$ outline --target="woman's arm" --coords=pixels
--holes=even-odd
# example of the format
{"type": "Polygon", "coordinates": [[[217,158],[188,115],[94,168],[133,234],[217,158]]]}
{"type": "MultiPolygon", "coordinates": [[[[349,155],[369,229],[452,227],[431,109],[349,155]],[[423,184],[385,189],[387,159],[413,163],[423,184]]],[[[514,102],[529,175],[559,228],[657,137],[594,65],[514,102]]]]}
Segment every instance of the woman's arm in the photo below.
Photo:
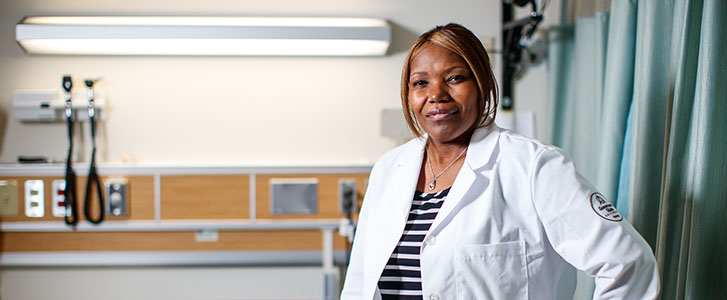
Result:
{"type": "Polygon", "coordinates": [[[659,279],[657,266],[651,248],[632,226],[620,213],[577,172],[572,161],[556,148],[546,147],[535,157],[531,174],[531,185],[532,199],[547,236],[554,248],[564,259],[575,267],[595,277],[594,299],[655,299],[659,291],[659,279]]]}

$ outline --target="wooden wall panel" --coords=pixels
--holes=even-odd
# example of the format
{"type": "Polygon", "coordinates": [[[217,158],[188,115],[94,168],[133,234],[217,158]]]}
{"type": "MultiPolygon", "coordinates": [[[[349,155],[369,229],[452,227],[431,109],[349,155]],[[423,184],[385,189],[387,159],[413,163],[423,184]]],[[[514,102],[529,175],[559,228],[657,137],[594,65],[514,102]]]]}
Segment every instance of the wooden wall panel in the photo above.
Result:
{"type": "MultiPolygon", "coordinates": [[[[2,252],[47,251],[156,251],[207,250],[273,251],[322,250],[322,232],[317,230],[307,230],[303,231],[220,231],[218,242],[195,242],[195,232],[8,232],[0,233],[0,248],[2,252]]],[[[336,250],[345,250],[345,239],[336,234],[334,238],[334,246],[336,250]]]]}
{"type": "Polygon", "coordinates": [[[135,220],[147,220],[154,219],[154,176],[128,176],[129,181],[130,195],[130,211],[128,219],[135,220]]]}
{"type": "Polygon", "coordinates": [[[368,174],[319,174],[273,175],[256,175],[256,219],[309,219],[332,218],[344,218],[344,214],[339,213],[338,183],[339,179],[352,179],[356,180],[359,197],[362,197],[364,189],[365,181],[368,177],[368,174]],[[318,214],[313,214],[298,215],[294,214],[276,215],[271,214],[270,199],[270,179],[274,179],[289,178],[314,178],[318,179],[318,214]]]}
{"type": "Polygon", "coordinates": [[[161,213],[162,219],[246,219],[250,218],[249,175],[166,175],[161,177],[161,213]]]}
{"type": "MultiPolygon", "coordinates": [[[[0,217],[0,221],[4,222],[33,221],[63,221],[63,217],[52,217],[52,181],[58,179],[64,179],[64,177],[54,177],[41,176],[37,177],[0,177],[0,180],[17,180],[19,201],[18,206],[19,211],[17,216],[4,216],[0,217]],[[27,180],[36,180],[39,179],[44,180],[45,212],[44,217],[38,218],[30,218],[25,216],[24,211],[25,202],[24,195],[24,182],[27,180]]],[[[106,220],[121,220],[154,219],[154,206],[153,202],[154,184],[153,176],[130,176],[125,178],[129,179],[130,197],[130,214],[126,217],[107,217],[106,220]]],[[[78,211],[81,217],[79,222],[83,222],[85,219],[83,215],[85,192],[87,177],[77,177],[77,199],[78,211]]],[[[98,200],[94,189],[92,193],[91,201],[92,205],[92,212],[97,212],[98,200]]],[[[101,176],[102,191],[106,193],[102,183],[110,176],[101,176]]]]}

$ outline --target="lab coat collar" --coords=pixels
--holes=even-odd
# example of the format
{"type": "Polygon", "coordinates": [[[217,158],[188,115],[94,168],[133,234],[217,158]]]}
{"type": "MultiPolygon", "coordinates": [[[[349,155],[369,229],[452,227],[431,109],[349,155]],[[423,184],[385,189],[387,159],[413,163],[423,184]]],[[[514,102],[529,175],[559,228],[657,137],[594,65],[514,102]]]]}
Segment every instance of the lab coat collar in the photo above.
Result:
{"type": "MultiPolygon", "coordinates": [[[[496,145],[499,140],[499,128],[495,124],[485,127],[479,128],[474,131],[469,144],[464,164],[460,170],[454,182],[448,195],[434,221],[426,238],[432,235],[436,235],[451,220],[462,205],[467,204],[464,200],[469,192],[472,192],[475,184],[480,185],[485,185],[490,183],[482,181],[478,183],[477,170],[487,166],[494,155],[496,145]]],[[[481,187],[475,190],[482,190],[482,186],[481,187]]]]}
{"type": "MultiPolygon", "coordinates": [[[[493,154],[493,151],[499,139],[499,134],[501,130],[496,124],[492,123],[491,125],[475,129],[469,143],[467,155],[464,162],[473,169],[477,169],[489,162],[493,154]]],[[[409,155],[401,155],[398,159],[397,166],[415,165],[421,167],[424,149],[428,136],[426,132],[422,137],[416,138],[403,146],[409,148],[401,152],[408,154],[416,152],[422,156],[416,157],[409,155]]]]}
{"type": "Polygon", "coordinates": [[[500,128],[493,124],[486,127],[479,128],[474,131],[470,141],[468,151],[465,160],[465,165],[469,166],[473,171],[486,165],[491,159],[494,153],[495,147],[499,140],[500,128]]]}
{"type": "MultiPolygon", "coordinates": [[[[493,123],[492,125],[475,129],[470,140],[464,164],[454,183],[453,188],[456,192],[458,184],[464,190],[469,189],[470,180],[474,180],[474,172],[486,165],[490,162],[494,154],[496,145],[499,140],[500,128],[493,123]],[[463,184],[457,181],[464,181],[469,182],[469,184],[463,184]]],[[[388,186],[386,195],[391,195],[404,196],[409,195],[413,197],[414,192],[423,160],[427,137],[426,133],[424,136],[415,139],[404,145],[405,148],[400,153],[396,160],[396,174],[388,186]],[[412,187],[408,189],[402,187],[412,187]]],[[[401,204],[399,208],[407,212],[411,203],[410,196],[408,203],[401,201],[396,201],[401,204]]]]}
{"type": "MultiPolygon", "coordinates": [[[[470,140],[465,160],[465,164],[473,170],[479,169],[489,162],[494,152],[495,147],[499,139],[500,128],[494,123],[488,126],[475,129],[470,140]]],[[[410,153],[415,152],[423,155],[419,157],[414,157],[410,155],[399,157],[398,166],[413,165],[420,167],[422,162],[424,149],[428,135],[424,134],[422,137],[412,140],[407,146],[413,148],[409,151],[403,151],[403,153],[410,153]]]]}

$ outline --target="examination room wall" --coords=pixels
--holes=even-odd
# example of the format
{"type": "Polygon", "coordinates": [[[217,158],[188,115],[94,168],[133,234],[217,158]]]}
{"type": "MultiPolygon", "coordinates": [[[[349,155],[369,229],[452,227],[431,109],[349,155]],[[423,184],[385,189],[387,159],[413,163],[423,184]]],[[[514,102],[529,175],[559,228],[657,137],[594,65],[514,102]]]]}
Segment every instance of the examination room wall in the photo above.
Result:
{"type": "MultiPolygon", "coordinates": [[[[91,0],[60,1],[56,0],[0,0],[0,163],[15,163],[19,155],[44,156],[56,161],[65,160],[68,143],[64,123],[22,123],[12,119],[11,102],[12,92],[19,90],[59,90],[63,74],[72,75],[78,88],[84,78],[103,77],[98,89],[107,95],[106,118],[100,126],[99,164],[137,163],[141,165],[204,166],[371,166],[379,156],[397,144],[381,134],[381,110],[400,107],[399,90],[401,66],[408,47],[419,34],[438,24],[456,22],[466,25],[485,41],[500,49],[500,0],[456,0],[444,2],[431,0],[351,0],[347,1],[327,0],[299,1],[289,0],[254,1],[212,0],[205,1],[91,0]],[[25,54],[14,40],[14,24],[29,15],[152,15],[381,17],[393,24],[393,43],[386,57],[143,57],[34,56],[25,54]]],[[[321,299],[322,274],[319,266],[255,267],[215,267],[130,268],[124,267],[3,269],[0,273],[0,299],[321,299]]],[[[515,112],[533,112],[535,118],[535,136],[547,139],[545,91],[547,77],[545,64],[535,65],[516,87],[515,112]]],[[[78,147],[78,162],[86,163],[90,152],[88,127],[84,125],[85,142],[78,147]]],[[[558,1],[553,1],[546,15],[546,23],[556,23],[558,1]]],[[[491,54],[498,75],[501,67],[499,54],[491,54]]]]}
{"type": "MultiPolygon", "coordinates": [[[[101,126],[99,146],[101,162],[136,161],[142,163],[174,164],[179,163],[262,165],[370,165],[385,151],[395,145],[392,140],[381,135],[380,118],[382,109],[400,107],[398,93],[401,63],[408,47],[418,34],[437,24],[453,21],[466,25],[486,41],[496,37],[499,46],[500,10],[499,1],[452,0],[444,7],[436,1],[238,1],[72,1],[32,0],[28,1],[2,1],[2,43],[0,47],[0,106],[4,119],[0,124],[2,139],[0,162],[15,162],[19,155],[44,156],[57,160],[64,160],[67,143],[64,124],[24,124],[11,119],[11,92],[18,90],[48,89],[60,91],[62,74],[72,74],[79,89],[83,78],[103,77],[98,89],[107,94],[107,118],[101,126]],[[389,55],[381,57],[110,57],[27,56],[14,41],[14,25],[25,15],[85,15],[218,15],[273,16],[357,16],[386,18],[394,24],[393,43],[389,55]]],[[[523,90],[521,108],[536,102],[534,109],[543,109],[545,80],[541,79],[523,90]],[[539,88],[541,99],[532,99],[533,84],[539,88]]]]}

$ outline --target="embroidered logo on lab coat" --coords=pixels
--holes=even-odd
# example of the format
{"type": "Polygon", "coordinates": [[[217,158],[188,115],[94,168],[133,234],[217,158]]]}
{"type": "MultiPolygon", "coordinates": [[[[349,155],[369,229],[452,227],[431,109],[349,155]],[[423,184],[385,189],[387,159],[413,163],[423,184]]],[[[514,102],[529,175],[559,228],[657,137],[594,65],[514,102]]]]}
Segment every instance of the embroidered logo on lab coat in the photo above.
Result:
{"type": "Polygon", "coordinates": [[[617,222],[623,220],[622,216],[611,203],[607,201],[603,195],[597,192],[590,195],[591,205],[594,211],[601,217],[607,220],[617,222]]]}

